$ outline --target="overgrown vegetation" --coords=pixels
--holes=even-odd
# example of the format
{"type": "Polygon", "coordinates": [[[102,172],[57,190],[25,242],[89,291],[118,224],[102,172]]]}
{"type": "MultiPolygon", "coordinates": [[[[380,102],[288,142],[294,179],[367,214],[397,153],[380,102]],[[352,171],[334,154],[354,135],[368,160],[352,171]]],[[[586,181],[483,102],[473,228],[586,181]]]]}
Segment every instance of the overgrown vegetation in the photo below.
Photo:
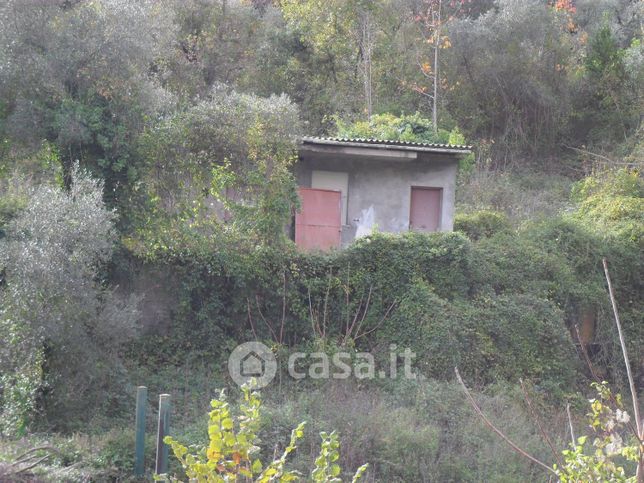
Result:
{"type": "MultiPolygon", "coordinates": [[[[257,433],[261,424],[261,400],[259,394],[252,390],[252,384],[242,386],[243,398],[239,408],[240,416],[233,416],[223,393],[218,398],[211,401],[212,410],[209,415],[208,433],[209,445],[198,450],[197,454],[191,454],[188,448],[169,436],[164,439],[170,445],[176,458],[180,461],[189,479],[206,482],[233,481],[247,479],[264,483],[272,481],[288,482],[299,479],[301,474],[295,470],[286,470],[287,457],[296,450],[298,441],[304,437],[305,422],[300,423],[291,433],[290,440],[282,455],[264,466],[258,456],[260,449],[257,445],[259,441],[257,433]]],[[[339,456],[339,446],[338,437],[335,432],[321,432],[322,443],[319,455],[315,460],[315,468],[311,471],[310,480],[316,482],[330,482],[341,483],[342,468],[337,463],[339,456]]],[[[357,482],[367,469],[368,464],[363,464],[353,476],[351,482],[357,482]]],[[[165,475],[166,480],[176,480],[165,475]]]]}
{"type": "MultiPolygon", "coordinates": [[[[589,391],[581,339],[599,374],[614,391],[602,387],[593,407],[593,424],[604,432],[625,422],[611,394],[623,392],[625,377],[600,261],[607,258],[639,391],[644,368],[641,292],[643,208],[641,107],[644,68],[640,5],[630,1],[570,1],[298,0],[206,0],[32,2],[8,0],[0,10],[0,477],[80,481],[130,478],[132,463],[132,386],[145,383],[153,394],[170,392],[176,405],[173,439],[204,448],[210,443],[203,415],[217,388],[233,386],[226,372],[226,357],[239,342],[258,339],[270,345],[281,364],[275,384],[263,392],[264,417],[253,419],[253,434],[263,441],[256,458],[274,463],[290,444],[284,437],[304,419],[309,427],[289,456],[289,468],[307,475],[316,464],[320,431],[328,431],[319,468],[320,482],[336,478],[335,449],[345,479],[368,461],[367,481],[520,481],[545,479],[539,468],[512,455],[470,412],[452,373],[457,364],[481,405],[507,434],[548,464],[553,462],[516,384],[522,377],[559,448],[569,439],[560,409],[570,402],[576,427],[580,427],[589,391]],[[341,251],[305,254],[296,250],[284,228],[299,205],[293,168],[301,134],[475,145],[474,154],[460,163],[455,233],[390,235],[375,233],[341,251]],[[413,350],[418,380],[294,381],[285,375],[290,352],[371,352],[379,363],[387,363],[391,344],[413,350]]],[[[559,478],[604,478],[583,442],[564,456],[570,471],[559,478]]],[[[604,455],[629,472],[628,454],[599,437],[604,455]]],[[[232,413],[245,403],[231,396],[225,407],[232,413]]],[[[186,469],[175,462],[169,474],[184,479],[186,469]]]]}
{"type": "Polygon", "coordinates": [[[137,296],[123,301],[100,283],[100,268],[110,260],[116,234],[114,227],[115,212],[104,208],[102,184],[90,178],[76,168],[72,170],[70,191],[64,191],[61,187],[42,185],[25,193],[25,206],[7,226],[5,236],[0,242],[0,263],[3,275],[0,316],[3,336],[0,383],[2,388],[0,429],[3,435],[23,435],[32,416],[38,412],[54,427],[72,427],[101,414],[108,418],[120,397],[117,388],[125,380],[117,349],[135,334],[137,315],[137,296]],[[68,419],[74,413],[74,421],[68,419]]]}

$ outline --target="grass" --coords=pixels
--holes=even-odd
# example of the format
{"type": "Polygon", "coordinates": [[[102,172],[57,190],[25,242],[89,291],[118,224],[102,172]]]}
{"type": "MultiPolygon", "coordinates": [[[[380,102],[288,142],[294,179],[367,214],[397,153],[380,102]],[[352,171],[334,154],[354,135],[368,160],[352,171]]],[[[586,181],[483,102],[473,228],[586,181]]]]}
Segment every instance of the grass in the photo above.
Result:
{"type": "MultiPolygon", "coordinates": [[[[545,474],[518,457],[481,423],[468,405],[459,387],[453,383],[428,380],[414,381],[389,381],[386,385],[348,380],[298,384],[291,382],[268,388],[262,392],[264,421],[260,434],[263,460],[268,460],[283,449],[291,430],[301,421],[307,421],[306,433],[289,465],[307,476],[320,447],[319,431],[338,430],[341,438],[341,465],[347,476],[365,462],[371,463],[365,481],[545,481],[545,474]]],[[[53,446],[58,452],[24,475],[34,481],[60,482],[103,481],[133,481],[133,410],[130,424],[101,433],[91,432],[66,435],[39,433],[17,441],[0,441],[0,461],[13,461],[28,449],[39,446],[53,446]]],[[[207,413],[209,400],[218,394],[214,387],[217,381],[208,381],[207,372],[201,367],[187,373],[188,380],[196,382],[187,394],[178,375],[184,368],[165,369],[159,379],[166,381],[165,388],[173,397],[171,432],[180,442],[202,446],[207,442],[207,413]]],[[[552,459],[530,418],[517,388],[509,386],[494,386],[474,394],[484,410],[502,430],[532,453],[547,461],[552,459]]],[[[565,412],[554,408],[541,407],[548,430],[562,449],[566,446],[565,412]]],[[[148,413],[147,470],[152,472],[156,425],[155,403],[152,397],[148,413]]],[[[234,403],[239,392],[231,389],[230,398],[234,403]]],[[[172,461],[171,472],[180,472],[180,468],[172,461]]]]}

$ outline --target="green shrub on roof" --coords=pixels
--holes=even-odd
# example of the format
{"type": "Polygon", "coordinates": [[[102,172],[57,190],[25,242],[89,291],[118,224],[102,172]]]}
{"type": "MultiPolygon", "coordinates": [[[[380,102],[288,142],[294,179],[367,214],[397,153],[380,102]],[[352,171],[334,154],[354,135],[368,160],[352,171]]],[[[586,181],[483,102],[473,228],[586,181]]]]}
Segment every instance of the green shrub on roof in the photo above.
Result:
{"type": "Polygon", "coordinates": [[[346,122],[336,117],[335,120],[338,137],[349,138],[362,138],[423,143],[435,143],[448,144],[452,138],[458,140],[462,139],[462,134],[459,139],[453,135],[454,131],[458,132],[457,127],[451,132],[440,128],[435,134],[431,120],[422,117],[417,111],[414,115],[402,115],[398,117],[390,113],[372,115],[367,121],[363,120],[352,122],[346,122]]]}
{"type": "MultiPolygon", "coordinates": [[[[450,131],[440,128],[435,132],[431,120],[423,117],[417,112],[412,115],[401,114],[400,118],[390,113],[372,115],[368,120],[360,120],[353,122],[345,122],[337,116],[334,117],[336,128],[336,136],[341,138],[360,139],[374,139],[390,141],[401,141],[419,143],[429,143],[459,145],[467,144],[464,136],[456,126],[450,131]]],[[[474,158],[472,154],[461,159],[459,166],[462,172],[469,172],[473,166],[474,158]]]]}

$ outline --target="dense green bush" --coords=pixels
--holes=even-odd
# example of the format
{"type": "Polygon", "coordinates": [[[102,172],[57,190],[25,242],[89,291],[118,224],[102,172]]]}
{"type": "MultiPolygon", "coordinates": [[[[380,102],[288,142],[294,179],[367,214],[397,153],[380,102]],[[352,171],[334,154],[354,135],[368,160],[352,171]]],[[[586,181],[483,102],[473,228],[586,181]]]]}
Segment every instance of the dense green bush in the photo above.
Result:
{"type": "MultiPolygon", "coordinates": [[[[368,120],[358,120],[352,123],[346,122],[334,115],[336,125],[336,136],[344,138],[355,138],[400,141],[416,143],[432,143],[462,145],[466,145],[466,139],[457,126],[450,130],[442,129],[435,129],[431,120],[423,117],[418,111],[413,116],[403,114],[398,117],[390,113],[372,115],[368,120]]],[[[462,172],[471,172],[474,162],[474,154],[459,158],[459,167],[462,172]]]]}
{"type": "Polygon", "coordinates": [[[283,228],[298,202],[295,182],[290,169],[296,157],[295,136],[300,132],[298,108],[285,95],[263,98],[255,95],[239,93],[224,86],[216,86],[201,102],[162,120],[145,131],[138,139],[138,153],[146,162],[146,173],[142,184],[147,198],[136,215],[139,219],[136,228],[143,231],[149,230],[151,220],[161,224],[160,230],[167,230],[169,225],[185,226],[196,232],[238,231],[249,237],[256,237],[265,242],[278,242],[284,237],[283,228]]]}
{"type": "MultiPolygon", "coordinates": [[[[602,291],[600,266],[576,254],[574,222],[562,222],[559,229],[573,230],[563,238],[571,243],[569,260],[564,249],[551,246],[557,239],[549,225],[525,228],[516,233],[505,231],[473,243],[459,233],[375,235],[361,239],[345,250],[323,254],[304,254],[291,247],[255,247],[238,243],[233,250],[228,242],[202,240],[201,248],[168,249],[156,255],[157,262],[172,268],[182,281],[177,297],[176,318],[166,341],[168,348],[157,352],[171,354],[181,350],[209,354],[227,354],[235,341],[258,337],[280,346],[310,347],[316,341],[334,345],[375,349],[383,358],[390,343],[418,352],[417,364],[422,373],[440,379],[450,379],[455,364],[480,384],[529,376],[558,397],[574,384],[577,362],[569,332],[578,308],[594,301],[602,291]],[[580,283],[588,276],[593,283],[580,283]],[[352,328],[354,319],[361,322],[352,328]]],[[[590,236],[578,227],[579,237],[590,236]]]]}
{"type": "Polygon", "coordinates": [[[177,321],[185,321],[191,333],[205,335],[199,330],[223,330],[225,335],[237,340],[247,334],[253,323],[260,336],[272,337],[264,319],[279,325],[283,319],[290,342],[316,336],[310,332],[311,316],[321,315],[325,305],[328,336],[338,338],[344,335],[342,327],[347,318],[366,310],[365,327],[379,320],[386,309],[397,301],[416,278],[421,277],[435,286],[438,293],[447,298],[463,296],[468,292],[469,241],[458,233],[427,235],[409,233],[402,236],[379,234],[361,240],[345,251],[310,255],[299,252],[291,245],[280,247],[255,246],[240,240],[222,237],[187,240],[175,247],[164,244],[165,248],[155,249],[147,254],[154,262],[170,267],[181,279],[181,289],[178,295],[177,321]]]}
{"type": "Polygon", "coordinates": [[[642,332],[637,323],[640,251],[633,238],[615,230],[610,237],[602,232],[602,219],[584,215],[583,203],[579,212],[521,224],[515,231],[503,215],[485,211],[459,217],[456,225],[469,234],[471,240],[459,233],[418,234],[376,234],[359,240],[343,251],[311,254],[301,253],[291,244],[280,246],[257,245],[232,234],[212,238],[183,234],[139,247],[150,261],[176,274],[181,282],[172,329],[165,339],[166,353],[227,354],[236,341],[254,338],[270,341],[276,348],[350,347],[359,350],[368,348],[383,358],[389,343],[411,347],[418,355],[417,364],[427,376],[449,380],[454,364],[479,384],[528,376],[552,395],[560,397],[584,381],[575,381],[580,372],[580,360],[573,350],[574,327],[590,315],[595,322],[594,350],[605,374],[621,378],[612,323],[601,260],[608,259],[633,356],[640,359],[642,332]]]}
{"type": "Polygon", "coordinates": [[[585,178],[574,185],[572,195],[573,199],[579,203],[579,208],[576,214],[578,218],[596,226],[601,226],[604,233],[621,239],[630,240],[636,243],[641,242],[644,229],[644,183],[638,170],[624,168],[619,170],[598,172],[591,176],[585,178]]]}
{"type": "MultiPolygon", "coordinates": [[[[621,320],[627,331],[627,341],[631,355],[638,361],[644,360],[644,328],[641,322],[643,307],[641,294],[644,289],[641,274],[644,269],[644,247],[643,243],[644,217],[644,184],[638,170],[623,168],[621,169],[599,171],[577,183],[573,188],[573,198],[578,204],[578,210],[572,215],[577,224],[583,225],[601,245],[603,254],[608,260],[609,268],[618,301],[621,320]]],[[[615,372],[623,372],[619,359],[619,350],[612,327],[611,309],[606,305],[598,321],[598,339],[612,341],[609,347],[615,355],[616,364],[611,364],[615,372]]],[[[634,363],[635,372],[641,373],[643,365],[634,363]]]]}
{"type": "Polygon", "coordinates": [[[456,365],[472,380],[485,385],[500,380],[516,381],[520,377],[530,378],[553,396],[561,396],[574,381],[577,369],[572,342],[566,329],[561,311],[551,302],[534,295],[511,294],[499,295],[481,295],[469,300],[448,301],[437,296],[427,283],[419,282],[409,288],[398,309],[378,333],[378,339],[385,348],[392,340],[400,347],[410,347],[416,355],[415,365],[423,375],[441,380],[449,380],[456,365]]]}
{"type": "Polygon", "coordinates": [[[471,213],[457,213],[454,220],[454,230],[465,233],[471,240],[477,240],[484,237],[489,237],[497,233],[510,231],[512,227],[510,222],[505,214],[489,210],[481,210],[471,213]]]}
{"type": "Polygon", "coordinates": [[[457,129],[452,133],[442,129],[435,131],[430,120],[423,117],[417,112],[412,115],[402,115],[398,117],[392,114],[377,114],[372,116],[366,121],[357,121],[353,123],[348,123],[336,118],[337,133],[338,137],[355,138],[369,138],[385,140],[394,140],[425,143],[441,143],[464,144],[464,140],[459,138],[457,129]]]}
{"type": "Polygon", "coordinates": [[[106,208],[102,198],[103,185],[75,167],[72,173],[72,182],[69,192],[59,187],[44,184],[30,191],[24,206],[6,227],[6,236],[0,240],[0,271],[4,275],[0,291],[0,412],[0,433],[21,433],[37,409],[55,427],[62,427],[99,415],[109,417],[111,411],[118,410],[118,400],[123,396],[117,388],[126,383],[118,349],[136,333],[137,297],[121,298],[102,283],[103,267],[110,259],[116,234],[114,228],[115,212],[106,208]]]}

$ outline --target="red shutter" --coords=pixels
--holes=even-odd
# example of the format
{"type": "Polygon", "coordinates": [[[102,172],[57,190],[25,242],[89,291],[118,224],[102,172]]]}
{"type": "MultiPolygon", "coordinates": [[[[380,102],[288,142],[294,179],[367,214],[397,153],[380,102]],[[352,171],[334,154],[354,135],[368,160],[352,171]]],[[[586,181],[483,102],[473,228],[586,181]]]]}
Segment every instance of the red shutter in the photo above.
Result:
{"type": "Polygon", "coordinates": [[[305,250],[319,249],[323,250],[340,247],[341,237],[341,191],[305,188],[300,188],[301,210],[295,215],[295,244],[305,250]]]}
{"type": "Polygon", "coordinates": [[[440,229],[442,202],[442,196],[443,192],[442,188],[412,187],[411,192],[410,225],[410,230],[424,232],[434,232],[440,229]]]}

